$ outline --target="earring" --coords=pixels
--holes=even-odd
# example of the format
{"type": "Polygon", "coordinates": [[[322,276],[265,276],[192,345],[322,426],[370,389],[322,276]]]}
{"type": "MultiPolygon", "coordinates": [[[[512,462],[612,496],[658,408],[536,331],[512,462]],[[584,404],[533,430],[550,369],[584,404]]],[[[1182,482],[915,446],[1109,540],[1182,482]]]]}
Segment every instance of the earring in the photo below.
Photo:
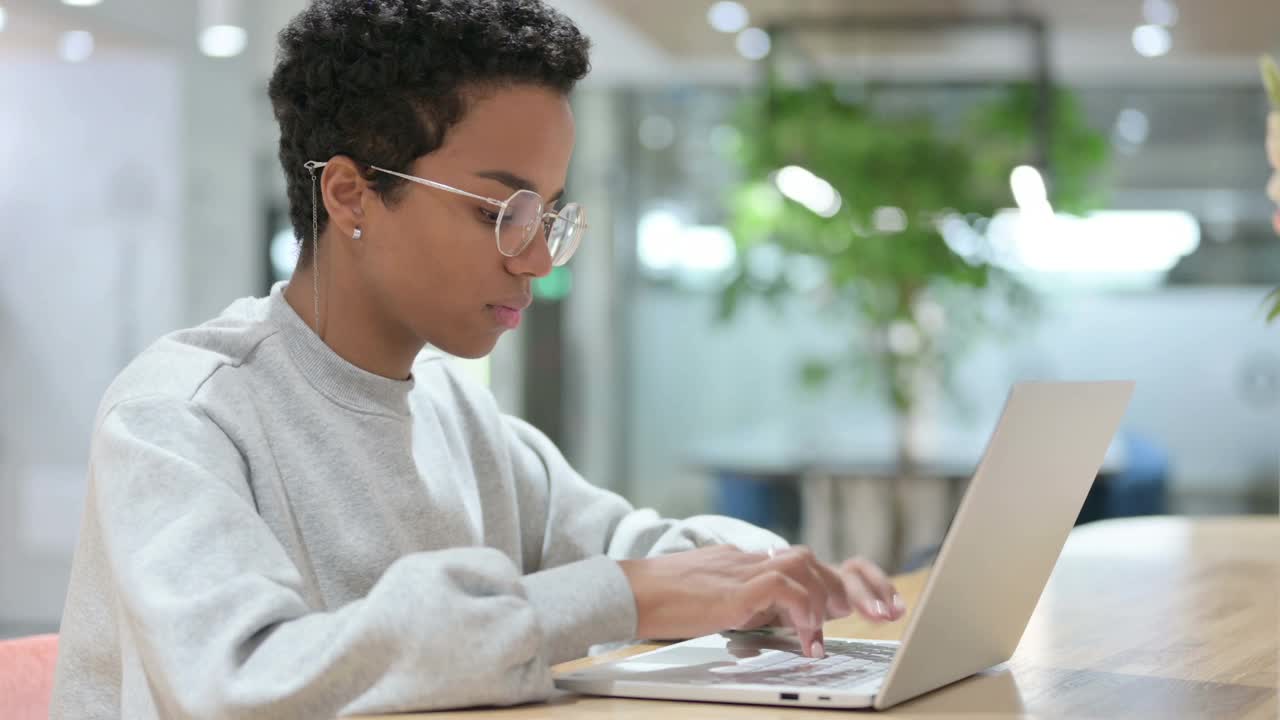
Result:
{"type": "Polygon", "coordinates": [[[361,228],[357,227],[353,233],[352,239],[357,241],[361,239],[363,233],[361,228]]]}
{"type": "Polygon", "coordinates": [[[309,173],[311,184],[312,231],[313,229],[312,244],[313,293],[315,332],[319,335],[321,331],[320,324],[319,270],[318,229],[318,202],[315,169],[324,165],[313,161],[308,161],[305,166],[309,173]]]}

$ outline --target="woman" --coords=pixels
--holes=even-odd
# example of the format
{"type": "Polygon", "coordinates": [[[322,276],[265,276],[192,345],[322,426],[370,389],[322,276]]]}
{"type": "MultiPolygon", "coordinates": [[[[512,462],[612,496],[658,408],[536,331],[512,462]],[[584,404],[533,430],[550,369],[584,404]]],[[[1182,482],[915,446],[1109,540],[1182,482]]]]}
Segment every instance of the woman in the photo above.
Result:
{"type": "Polygon", "coordinates": [[[548,696],[551,664],[583,655],[590,645],[639,637],[682,637],[779,620],[795,627],[807,653],[822,654],[821,620],[858,611],[879,621],[898,618],[903,605],[879,568],[856,560],[835,568],[761,530],[726,518],[662,519],[580,479],[546,438],[527,424],[501,414],[490,394],[452,371],[441,353],[481,357],[522,320],[532,281],[571,256],[585,227],[582,210],[561,200],[575,135],[567,94],[588,69],[587,41],[566,18],[535,0],[319,0],[283,29],[270,87],[295,230],[304,245],[293,279],[264,298],[239,300],[207,324],[165,337],[138,357],[110,387],[101,405],[92,442],[89,497],[63,621],[54,717],[310,717],[523,702],[548,696]]]}

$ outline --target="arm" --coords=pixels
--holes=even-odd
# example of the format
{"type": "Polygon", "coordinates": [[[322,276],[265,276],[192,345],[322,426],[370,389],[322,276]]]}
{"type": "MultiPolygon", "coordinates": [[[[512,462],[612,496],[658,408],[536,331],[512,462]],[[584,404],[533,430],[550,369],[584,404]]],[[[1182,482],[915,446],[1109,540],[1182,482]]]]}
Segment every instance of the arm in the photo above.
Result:
{"type": "Polygon", "coordinates": [[[133,645],[160,713],[177,717],[309,717],[522,702],[546,697],[552,690],[549,665],[574,655],[582,645],[627,638],[634,629],[634,603],[624,575],[611,559],[590,558],[524,577],[504,554],[490,548],[463,548],[407,555],[389,567],[367,596],[342,607],[323,609],[308,601],[300,572],[255,509],[243,457],[219,427],[195,405],[165,398],[148,398],[121,404],[106,414],[94,438],[89,509],[100,526],[108,573],[117,594],[121,641],[133,645]],[[561,605],[563,587],[597,587],[591,598],[561,605]]]}
{"type": "Polygon", "coordinates": [[[541,547],[540,567],[553,567],[592,555],[606,554],[620,562],[635,599],[638,637],[685,638],[729,628],[745,628],[781,620],[797,629],[805,652],[821,655],[822,619],[845,616],[856,608],[876,621],[897,619],[905,609],[891,583],[876,566],[854,559],[837,568],[824,565],[806,548],[770,552],[788,545],[774,534],[738,520],[714,516],[700,516],[681,521],[663,519],[651,510],[636,510],[618,495],[592,486],[576,473],[545,435],[518,419],[506,417],[508,440],[522,507],[526,514],[525,547],[541,547]]]}
{"type": "Polygon", "coordinates": [[[736,519],[709,515],[680,520],[662,518],[652,509],[638,510],[617,494],[590,484],[573,469],[550,440],[532,426],[514,417],[503,417],[522,509],[529,513],[530,520],[524,530],[526,547],[541,547],[537,568],[548,568],[595,555],[606,555],[617,560],[659,556],[713,545],[728,544],[745,551],[762,553],[769,549],[787,547],[787,542],[773,533],[736,519]]]}

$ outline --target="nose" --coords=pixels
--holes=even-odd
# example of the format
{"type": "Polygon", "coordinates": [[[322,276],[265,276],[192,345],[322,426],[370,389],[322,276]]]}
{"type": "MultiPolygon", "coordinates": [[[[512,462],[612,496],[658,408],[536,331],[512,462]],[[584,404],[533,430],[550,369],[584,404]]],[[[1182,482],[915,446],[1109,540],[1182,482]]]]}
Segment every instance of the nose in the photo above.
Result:
{"type": "Polygon", "coordinates": [[[505,258],[505,264],[508,271],[513,275],[537,278],[544,277],[549,274],[552,268],[552,260],[546,236],[546,228],[543,222],[538,222],[536,228],[534,236],[522,251],[515,256],[505,258]]]}

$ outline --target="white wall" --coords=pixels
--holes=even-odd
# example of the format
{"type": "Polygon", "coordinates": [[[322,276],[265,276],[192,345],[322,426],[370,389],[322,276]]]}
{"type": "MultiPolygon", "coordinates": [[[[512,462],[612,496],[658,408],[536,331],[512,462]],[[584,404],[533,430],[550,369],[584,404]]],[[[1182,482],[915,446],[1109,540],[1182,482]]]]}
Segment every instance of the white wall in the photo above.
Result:
{"type": "Polygon", "coordinates": [[[194,56],[184,62],[181,89],[184,210],[183,241],[187,251],[183,268],[184,310],[180,325],[195,325],[214,316],[239,297],[262,294],[266,275],[264,209],[261,204],[265,182],[255,163],[262,157],[257,109],[265,102],[265,89],[254,86],[248,59],[216,60],[194,56]]]}
{"type": "Polygon", "coordinates": [[[55,625],[60,615],[83,498],[91,424],[101,395],[115,374],[134,356],[162,334],[213,317],[237,297],[261,293],[265,275],[261,173],[256,169],[265,152],[258,127],[266,93],[252,78],[252,59],[210,60],[190,48],[100,53],[78,66],[42,59],[7,61],[0,71],[0,96],[25,100],[0,106],[0,158],[11,171],[0,179],[0,253],[0,444],[0,627],[41,628],[55,625]]]}
{"type": "Polygon", "coordinates": [[[179,77],[175,64],[161,55],[101,58],[91,65],[70,65],[49,61],[6,62],[0,70],[0,97],[23,99],[0,105],[0,162],[7,170],[0,180],[0,429],[0,623],[49,623],[59,618],[82,501],[89,434],[98,399],[115,373],[151,339],[176,326],[183,314],[180,272],[183,250],[179,77]]]}

